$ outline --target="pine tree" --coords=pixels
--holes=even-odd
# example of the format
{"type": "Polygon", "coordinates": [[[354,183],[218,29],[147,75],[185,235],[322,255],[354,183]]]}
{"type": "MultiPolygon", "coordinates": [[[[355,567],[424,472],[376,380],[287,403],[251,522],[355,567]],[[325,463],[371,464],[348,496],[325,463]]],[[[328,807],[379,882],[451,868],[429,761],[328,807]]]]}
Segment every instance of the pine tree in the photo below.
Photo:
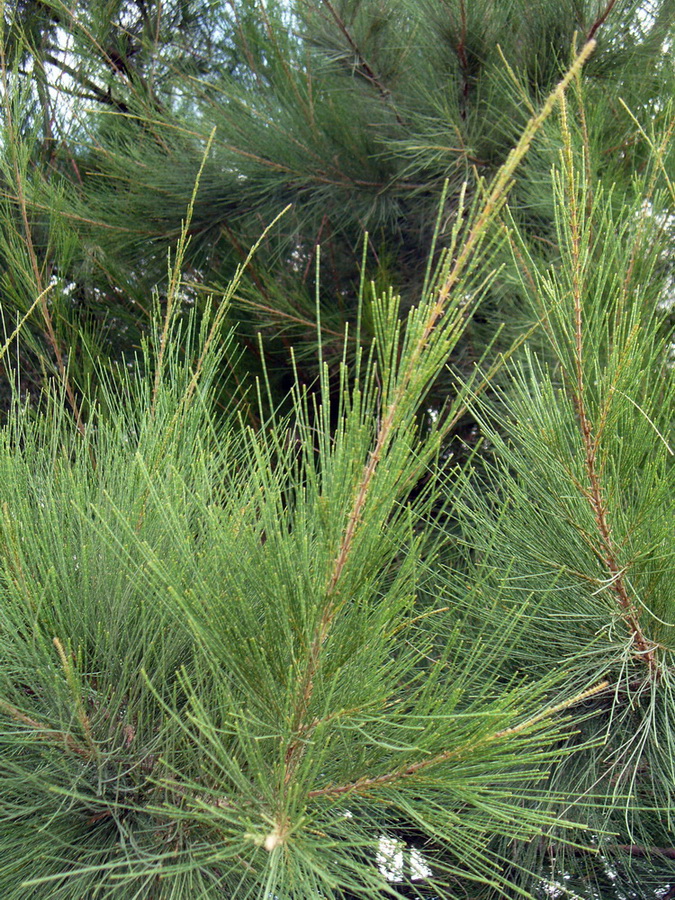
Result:
{"type": "MultiPolygon", "coordinates": [[[[397,245],[389,273],[402,290],[368,290],[367,264],[344,275],[345,309],[331,321],[319,272],[312,342],[295,333],[299,356],[286,401],[279,404],[274,344],[249,399],[223,390],[222,371],[244,372],[240,305],[269,284],[288,218],[297,230],[297,209],[247,237],[224,292],[201,301],[208,255],[199,239],[205,190],[221,157],[217,131],[193,159],[192,182],[176,227],[166,282],[146,298],[149,326],[131,367],[91,353],[88,382],[77,370],[69,329],[82,341],[102,340],[66,303],[92,234],[74,229],[75,202],[58,176],[49,185],[36,177],[40,127],[18,69],[6,66],[3,231],[5,340],[0,355],[14,384],[19,378],[17,339],[46,335],[54,376],[35,407],[16,397],[0,435],[0,885],[8,898],[376,898],[664,898],[674,888],[673,795],[673,378],[670,310],[673,189],[673,106],[657,93],[632,96],[618,80],[611,113],[594,108],[603,9],[591,21],[538,97],[492,178],[440,185],[420,273],[403,279],[405,255],[397,245]],[[458,362],[497,298],[517,296],[522,322],[539,323],[500,355],[496,347],[462,377],[455,367],[446,404],[427,412],[450,360],[458,362]],[[624,115],[624,160],[599,165],[600,132],[624,115]],[[453,457],[447,440],[467,413],[480,425],[481,444],[453,457]],[[542,170],[552,190],[535,229],[533,196],[542,200],[542,170]],[[253,294],[252,265],[263,286],[253,294]]],[[[132,282],[155,252],[125,260],[125,235],[108,249],[114,277],[132,282]]],[[[626,25],[613,32],[609,55],[642,37],[626,25]]],[[[645,11],[647,31],[666,22],[666,6],[645,11]]],[[[402,116],[394,92],[373,99],[402,116]]],[[[235,72],[241,92],[254,90],[246,70],[235,72]]],[[[152,120],[135,120],[140,148],[152,120]]],[[[106,139],[121,141],[116,113],[106,139]]],[[[504,89],[523,76],[502,69],[504,89]]],[[[132,159],[132,140],[111,160],[132,159]]],[[[136,81],[118,100],[131,108],[136,81]]],[[[251,6],[247,29],[260,25],[251,6]]]]}
{"type": "MultiPolygon", "coordinates": [[[[14,128],[30,131],[35,139],[25,192],[33,220],[47,230],[38,237],[48,243],[47,209],[58,209],[60,231],[72,229],[71,253],[44,247],[68,292],[53,291],[57,337],[70,353],[71,379],[86,394],[92,390],[88,356],[132,357],[151,321],[153,288],[165,297],[167,251],[176,243],[209,135],[216,129],[194,209],[184,272],[186,309],[222,292],[264,227],[290,203],[283,226],[271,232],[244,276],[229,316],[247,353],[222,373],[229,392],[261,369],[257,343],[262,335],[276,401],[285,396],[292,382],[291,345],[301,374],[309,385],[316,379],[315,292],[320,301],[324,358],[336,369],[342,357],[344,324],[356,316],[355,296],[362,276],[380,292],[392,285],[407,307],[417,302],[425,277],[430,242],[444,184],[448,184],[437,252],[448,245],[462,190],[471,199],[483,178],[493,177],[526,124],[567,68],[575,45],[592,36],[599,44],[578,83],[587,117],[580,123],[591,173],[622,197],[645,160],[644,143],[621,99],[641,122],[660,117],[674,87],[670,56],[674,9],[672,0],[599,3],[594,0],[471,0],[298,0],[294,4],[253,0],[201,3],[106,2],[66,5],[60,0],[6,4],[5,64],[27,96],[14,128]]],[[[505,253],[502,272],[456,350],[452,363],[466,374],[498,335],[491,358],[534,325],[511,255],[505,253]]],[[[559,128],[550,122],[521,170],[512,198],[513,213],[534,243],[529,251],[543,267],[558,255],[550,174],[560,146],[559,128]]],[[[429,404],[439,406],[453,383],[445,377],[429,404]]],[[[43,350],[43,365],[54,365],[54,348],[43,350]]],[[[361,326],[372,337],[372,323],[366,319],[361,326]]],[[[9,195],[17,193],[10,175],[9,195]]]]}

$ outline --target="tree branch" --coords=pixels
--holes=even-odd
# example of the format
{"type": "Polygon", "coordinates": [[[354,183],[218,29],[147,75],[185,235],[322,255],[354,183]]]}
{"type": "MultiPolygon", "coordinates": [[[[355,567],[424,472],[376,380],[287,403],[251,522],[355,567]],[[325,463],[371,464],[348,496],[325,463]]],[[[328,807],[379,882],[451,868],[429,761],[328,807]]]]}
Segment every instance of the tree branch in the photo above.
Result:
{"type": "Polygon", "coordinates": [[[307,796],[312,799],[328,796],[338,796],[344,794],[371,790],[415,775],[429,768],[457,758],[461,758],[467,751],[471,751],[497,740],[517,735],[558,713],[566,710],[605,690],[609,683],[604,681],[568,700],[554,706],[513,727],[500,730],[477,741],[454,749],[445,751],[433,757],[416,762],[396,771],[373,777],[365,776],[351,783],[343,785],[334,785],[308,792],[307,796]]]}
{"type": "Polygon", "coordinates": [[[89,91],[94,99],[106,105],[113,106],[121,112],[126,113],[130,110],[127,104],[120,100],[113,98],[109,90],[104,90],[90,79],[63,61],[48,52],[44,54],[43,61],[57,68],[62,72],[70,77],[78,84],[89,91]]]}
{"type": "Polygon", "coordinates": [[[70,751],[89,761],[94,757],[92,753],[88,748],[81,746],[70,734],[53,729],[46,725],[37,721],[26,715],[7,701],[0,700],[0,709],[6,712],[16,721],[34,730],[34,732],[48,742],[64,746],[70,751]]]}
{"type": "Polygon", "coordinates": [[[581,218],[577,202],[571,142],[567,121],[566,105],[563,97],[561,104],[561,114],[568,199],[570,218],[572,273],[572,296],[574,308],[574,350],[576,383],[571,389],[572,399],[578,418],[584,451],[586,473],[589,487],[581,490],[592,508],[600,540],[600,556],[610,576],[610,586],[616,596],[621,613],[635,644],[637,657],[645,661],[652,673],[657,673],[656,645],[646,637],[641,627],[638,612],[629,594],[623,568],[619,565],[617,553],[608,519],[608,513],[597,465],[598,438],[595,434],[587,409],[585,397],[583,323],[582,301],[581,218]]]}
{"type": "Polygon", "coordinates": [[[24,189],[24,176],[22,172],[17,150],[18,144],[8,86],[7,71],[4,49],[0,45],[0,77],[4,98],[4,110],[9,136],[9,147],[11,163],[15,181],[16,197],[24,233],[24,238],[32,272],[34,287],[40,299],[40,307],[45,325],[45,335],[55,357],[58,370],[62,380],[68,401],[75,419],[76,426],[81,435],[86,435],[80,408],[69,378],[62,350],[55,331],[52,317],[46,296],[45,278],[39,263],[33,239],[32,229],[29,221],[27,200],[24,189]]]}
{"type": "Polygon", "coordinates": [[[609,1],[604,11],[595,21],[588,32],[586,37],[586,41],[592,40],[599,29],[606,21],[616,3],[616,0],[609,0],[609,1]]]}
{"type": "Polygon", "coordinates": [[[466,107],[470,89],[468,58],[466,52],[467,21],[465,0],[460,0],[460,5],[461,27],[459,42],[456,47],[456,51],[462,73],[462,95],[460,115],[462,119],[466,119],[467,112],[466,107]]]}
{"type": "Polygon", "coordinates": [[[633,857],[642,858],[648,858],[654,856],[675,860],[675,848],[669,847],[650,847],[632,844],[633,845],[615,845],[609,849],[621,851],[633,857]]]}
{"type": "Polygon", "coordinates": [[[373,85],[378,91],[383,99],[391,106],[399,125],[404,125],[404,121],[397,110],[392,100],[391,91],[387,88],[367,61],[347,27],[330,0],[322,0],[323,4],[328,10],[353,51],[358,61],[359,70],[363,77],[373,85]]]}

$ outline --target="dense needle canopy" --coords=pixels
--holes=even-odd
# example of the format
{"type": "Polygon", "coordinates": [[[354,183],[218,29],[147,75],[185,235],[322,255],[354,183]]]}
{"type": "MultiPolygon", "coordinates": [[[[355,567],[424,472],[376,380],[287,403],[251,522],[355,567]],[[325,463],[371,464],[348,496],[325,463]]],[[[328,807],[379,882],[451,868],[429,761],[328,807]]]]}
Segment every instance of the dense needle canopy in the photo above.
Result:
{"type": "MultiPolygon", "coordinates": [[[[246,354],[223,369],[230,393],[260,368],[257,334],[263,335],[275,398],[280,401],[292,383],[290,347],[302,379],[309,384],[316,376],[315,288],[320,302],[324,358],[334,367],[342,357],[344,322],[355,318],[359,280],[401,293],[406,307],[419,299],[443,185],[448,183],[437,250],[447,246],[462,190],[470,198],[503,162],[533,112],[559,80],[577,47],[592,36],[599,44],[574,89],[586,112],[573,122],[586,148],[586,169],[614,191],[614,202],[633,196],[632,177],[644,168],[646,148],[634,121],[662,123],[674,86],[671,54],[674,2],[547,0],[409,0],[299,0],[295,2],[98,2],[66,5],[60,0],[4,4],[7,96],[18,103],[6,140],[26,136],[25,191],[46,271],[57,273],[54,325],[57,341],[78,350],[70,358],[72,381],[92,387],[88,356],[130,356],[150,323],[153,288],[165,299],[167,251],[177,242],[208,137],[216,128],[194,206],[184,269],[183,305],[202,307],[210,292],[221,293],[264,227],[290,203],[283,226],[271,232],[245,274],[230,313],[246,354]],[[321,245],[321,267],[317,276],[317,245],[321,245]]],[[[510,203],[537,265],[548,265],[560,252],[553,214],[551,170],[560,148],[559,127],[551,119],[519,173],[510,203]]],[[[533,324],[510,253],[503,256],[501,273],[455,351],[452,363],[467,372],[501,330],[491,358],[533,324]]],[[[33,296],[32,287],[9,301],[25,309],[33,296]]],[[[451,386],[446,377],[432,400],[438,406],[451,386]]],[[[16,175],[9,171],[9,193],[14,194],[16,175]]],[[[361,327],[372,336],[372,324],[366,315],[361,327]]],[[[16,276],[10,290],[22,293],[16,276]]]]}
{"type": "Polygon", "coordinates": [[[11,900],[258,898],[262,900],[372,900],[376,898],[658,900],[675,897],[675,598],[672,259],[674,205],[673,3],[371,0],[74,3],[45,0],[3,5],[0,236],[1,361],[9,402],[0,435],[0,893],[11,900]]]}

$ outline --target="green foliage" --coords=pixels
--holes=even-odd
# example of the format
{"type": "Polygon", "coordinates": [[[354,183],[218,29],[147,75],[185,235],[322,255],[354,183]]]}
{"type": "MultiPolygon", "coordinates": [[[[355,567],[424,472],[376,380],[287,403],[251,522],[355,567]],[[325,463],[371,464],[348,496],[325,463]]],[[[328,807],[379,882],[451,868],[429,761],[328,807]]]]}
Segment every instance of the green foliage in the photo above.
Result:
{"type": "MultiPolygon", "coordinates": [[[[543,676],[565,660],[569,689],[576,690],[603,677],[612,685],[589,705],[594,712],[580,732],[591,744],[571,757],[557,770],[551,783],[573,795],[594,797],[580,817],[602,837],[606,867],[619,871],[620,896],[641,897],[663,885],[663,867],[625,858],[631,847],[672,847],[675,778],[673,736],[673,654],[675,650],[675,595],[673,589],[673,412],[672,333],[664,333],[660,279],[654,276],[663,246],[664,218],[656,213],[673,199],[653,192],[654,180],[646,176],[647,200],[628,217],[599,189],[594,190],[584,179],[583,158],[576,164],[570,140],[565,146],[554,178],[561,243],[565,250],[558,265],[530,282],[532,304],[541,311],[547,363],[532,352],[510,370],[508,393],[502,395],[502,415],[495,421],[483,406],[481,425],[493,459],[475,480],[469,475],[459,514],[467,564],[456,589],[483,597],[481,625],[490,618],[496,627],[527,604],[530,621],[519,646],[512,647],[509,664],[514,672],[543,676]]],[[[558,858],[558,865],[579,874],[581,861],[558,858]]]]}
{"type": "MultiPolygon", "coordinates": [[[[576,726],[560,714],[588,695],[563,696],[559,676],[501,684],[501,656],[518,633],[517,618],[496,646],[489,634],[466,636],[462,615],[445,604],[442,587],[432,603],[419,603],[439,548],[435,532],[424,527],[430,506],[440,500],[439,486],[415,493],[421,473],[435,467],[444,426],[419,436],[415,415],[430,383],[461,334],[467,294],[486,260],[477,252],[461,266],[449,256],[420,306],[401,324],[394,295],[374,301],[375,344],[361,360],[352,387],[343,367],[336,428],[332,424],[327,368],[323,368],[322,405],[312,413],[305,390],[296,388],[292,421],[272,420],[258,431],[214,418],[209,399],[225,344],[214,343],[217,318],[183,334],[175,317],[157,331],[155,388],[139,373],[154,366],[150,347],[144,365],[124,380],[126,397],[108,396],[109,414],[81,433],[58,396],[37,412],[15,409],[2,442],[3,520],[1,710],[7,723],[1,739],[3,864],[0,880],[5,897],[199,897],[397,896],[376,863],[383,835],[413,827],[433,875],[424,882],[436,897],[450,897],[460,878],[508,891],[501,855],[485,846],[486,835],[528,841],[564,821],[555,815],[567,798],[541,789],[546,766],[567,752],[559,747],[576,726]],[[193,348],[186,362],[180,347],[193,348]]],[[[486,207],[473,214],[474,248],[486,207]]],[[[452,504],[456,488],[441,500],[452,504]]]]}
{"type": "MultiPolygon", "coordinates": [[[[418,898],[638,900],[671,896],[675,885],[674,823],[673,376],[671,319],[672,107],[658,93],[668,6],[654,4],[637,26],[574,3],[563,17],[541,2],[514,36],[513,15],[521,4],[398,4],[349,3],[281,7],[243,4],[233,7],[232,58],[221,122],[201,148],[208,106],[224,95],[218,77],[180,103],[173,95],[157,9],[132,65],[111,74],[117,108],[82,155],[91,167],[74,195],[57,152],[47,178],[38,120],[18,86],[29,55],[10,62],[12,27],[5,42],[2,234],[4,341],[0,359],[16,385],[29,347],[47,375],[40,399],[28,403],[15,388],[0,440],[0,890],[11,900],[251,898],[418,898]],[[367,264],[349,261],[360,213],[344,202],[335,309],[321,276],[338,244],[323,248],[311,308],[295,306],[311,256],[303,226],[342,193],[318,190],[306,150],[342,147],[338,160],[395,168],[418,152],[404,136],[406,116],[426,116],[453,93],[455,124],[465,123],[497,170],[485,180],[436,160],[417,207],[425,256],[404,279],[405,244],[382,237],[377,289],[367,290],[367,264]],[[431,90],[439,58],[415,45],[427,28],[453,47],[468,92],[431,90]],[[125,326],[135,335],[112,361],[101,328],[104,268],[116,298],[110,335],[125,326]],[[501,354],[489,317],[507,298],[518,298],[517,340],[501,354]],[[203,238],[219,225],[219,178],[240,221],[221,244],[203,238]],[[241,318],[242,304],[257,305],[276,344],[253,360],[256,323],[241,318]],[[105,178],[128,184],[129,193],[104,221],[105,178]],[[585,42],[567,70],[574,33],[600,35],[608,19],[605,43],[585,42]],[[622,72],[597,115],[596,90],[608,71],[622,72]],[[599,150],[620,122],[623,151],[609,160],[599,150]],[[469,415],[476,424],[472,447],[459,447],[456,427],[469,415]],[[219,253],[226,290],[205,300],[219,253]],[[641,59],[644,93],[632,94],[625,73],[641,59]],[[280,345],[294,364],[281,398],[280,345]],[[147,92],[155,52],[167,81],[147,92]],[[391,48],[405,27],[412,35],[407,56],[391,48]],[[308,201],[274,219],[296,190],[308,201]],[[177,124],[177,110],[200,126],[192,133],[177,124]],[[256,141],[267,144],[262,161],[246,157],[256,141]],[[298,107],[313,115],[293,133],[298,107]],[[415,68],[429,80],[425,107],[415,68]],[[357,124],[346,136],[338,126],[349,114],[357,124]],[[295,330],[273,332],[285,315],[295,330]],[[511,35],[500,55],[494,35],[511,35]],[[268,162],[285,158],[284,178],[268,162]],[[103,224],[116,237],[99,244],[103,224]]],[[[25,12],[22,50],[39,56],[25,34],[52,35],[65,24],[52,2],[25,12]]],[[[132,11],[93,3],[77,21],[78,54],[98,25],[132,11]]],[[[376,219],[395,195],[396,189],[369,201],[376,219]]],[[[396,213],[415,228],[412,205],[396,213]]]]}
{"type": "MultiPolygon", "coordinates": [[[[26,95],[25,126],[33,136],[32,156],[39,163],[26,173],[25,196],[32,220],[61,197],[59,230],[67,226],[76,236],[77,253],[62,259],[50,255],[70,292],[61,309],[70,326],[63,345],[86,333],[85,345],[71,360],[72,380],[90,395],[92,371],[76,372],[77,361],[88,355],[131,358],[151,325],[150,294],[166,291],[166,254],[178,239],[208,136],[217,129],[196,200],[183,276],[191,282],[184,309],[222,291],[267,223],[291,203],[283,228],[270,233],[246,272],[229,313],[245,353],[238,371],[221,373],[231,391],[248,374],[261,375],[257,334],[263,335],[269,376],[277,403],[286,395],[292,381],[291,345],[306,384],[317,378],[314,283],[317,243],[323,247],[318,290],[322,309],[324,357],[336,370],[342,358],[344,325],[356,315],[355,297],[361,276],[400,292],[406,309],[419,298],[443,185],[449,183],[437,246],[447,248],[463,190],[471,198],[500,167],[532,113],[557,82],[585,37],[592,32],[599,45],[574,90],[586,110],[579,124],[590,170],[621,198],[631,195],[632,174],[646,163],[646,147],[620,97],[640,120],[659,119],[675,85],[667,50],[673,37],[673,1],[616,0],[604,9],[594,0],[513,0],[498,2],[369,0],[169,2],[48,2],[5,4],[5,63],[11,72],[10,94],[22,83],[26,95]],[[359,250],[366,229],[369,235],[364,264],[359,250]]],[[[537,242],[529,248],[543,266],[558,253],[550,175],[561,141],[559,125],[550,121],[515,187],[511,205],[521,228],[537,242]]],[[[455,351],[453,362],[466,373],[490,345],[494,356],[533,323],[509,255],[501,275],[455,351]]],[[[432,402],[439,406],[452,383],[442,377],[432,402]]],[[[8,195],[17,197],[17,187],[10,178],[8,195]]]]}

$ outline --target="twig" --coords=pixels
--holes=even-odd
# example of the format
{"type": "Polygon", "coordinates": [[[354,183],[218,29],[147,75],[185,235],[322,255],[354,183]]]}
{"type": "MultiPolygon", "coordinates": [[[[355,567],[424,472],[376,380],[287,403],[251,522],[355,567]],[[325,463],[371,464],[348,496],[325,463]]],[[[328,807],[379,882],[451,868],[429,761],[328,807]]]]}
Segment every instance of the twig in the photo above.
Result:
{"type": "Polygon", "coordinates": [[[461,119],[466,119],[467,113],[466,106],[470,90],[470,86],[468,74],[468,58],[466,52],[467,21],[465,0],[460,0],[460,6],[461,28],[460,36],[456,51],[462,73],[462,107],[460,113],[461,119]]]}
{"type": "Polygon", "coordinates": [[[79,721],[85,736],[86,742],[90,749],[91,756],[95,758],[98,754],[98,749],[91,730],[91,726],[82,699],[80,686],[78,685],[71,661],[66,653],[59,639],[54,636],[53,643],[59,656],[64,671],[65,677],[74,699],[78,721],[79,721]]]}
{"type": "MultiPolygon", "coordinates": [[[[236,298],[239,304],[264,312],[267,312],[278,318],[297,323],[309,327],[316,327],[316,323],[297,315],[256,302],[238,294],[236,298]]],[[[322,334],[326,334],[340,339],[344,339],[344,334],[321,323],[321,330],[322,334]]],[[[356,340],[354,336],[349,336],[348,339],[351,343],[356,340]]]]}
{"type": "Polygon", "coordinates": [[[656,856],[675,860],[675,848],[671,847],[650,847],[632,844],[633,845],[613,845],[609,849],[621,851],[631,856],[640,858],[656,856]]]}
{"type": "Polygon", "coordinates": [[[4,49],[0,41],[0,71],[4,100],[4,108],[9,136],[9,147],[17,195],[16,199],[19,207],[27,250],[34,280],[35,287],[40,298],[40,306],[45,324],[47,339],[55,356],[58,368],[75,420],[76,426],[81,435],[85,437],[85,429],[79,406],[68,375],[60,345],[57,339],[52,318],[46,298],[46,291],[35,248],[28,216],[27,202],[24,191],[23,178],[18,158],[15,128],[7,79],[7,70],[4,49]]]}
{"type": "Polygon", "coordinates": [[[322,0],[323,4],[329,11],[338,27],[352,49],[358,61],[359,69],[361,73],[378,91],[383,99],[391,106],[399,125],[404,125],[404,122],[393,102],[391,96],[391,91],[385,86],[371,66],[370,66],[348,29],[345,23],[336,10],[330,0],[322,0]]]}
{"type": "Polygon", "coordinates": [[[592,40],[599,29],[606,21],[616,3],[616,0],[609,0],[609,1],[604,11],[595,21],[588,32],[586,37],[586,41],[592,40]]]}
{"type": "Polygon", "coordinates": [[[89,760],[93,757],[90,750],[82,746],[70,735],[64,732],[58,731],[31,718],[23,713],[16,707],[4,700],[0,699],[0,710],[3,710],[18,722],[31,728],[49,742],[64,745],[69,750],[84,759],[89,760]]]}
{"type": "Polygon", "coordinates": [[[48,285],[41,294],[39,294],[22,317],[12,333],[7,339],[5,343],[0,350],[0,361],[1,361],[14,339],[19,333],[21,329],[30,316],[31,316],[37,305],[41,304],[45,295],[52,289],[53,285],[48,285]]]}
{"type": "Polygon", "coordinates": [[[609,585],[616,595],[621,614],[632,636],[636,649],[636,654],[647,663],[652,673],[657,673],[656,645],[647,638],[641,629],[638,613],[628,591],[623,568],[619,564],[607,515],[607,508],[597,464],[598,441],[588,414],[585,398],[582,292],[581,225],[577,201],[570,135],[567,124],[565,98],[561,102],[561,114],[570,219],[572,271],[572,290],[574,310],[575,368],[576,383],[571,391],[573,403],[578,417],[584,450],[585,465],[589,488],[581,491],[590,504],[599,533],[601,548],[600,556],[610,575],[609,585]]]}
{"type": "Polygon", "coordinates": [[[444,283],[440,287],[437,300],[431,310],[421,336],[414,349],[378,433],[376,444],[366,465],[328,585],[328,595],[334,593],[350,551],[356,527],[361,515],[372,479],[382,454],[394,427],[401,402],[418,367],[420,358],[437,323],[443,314],[452,291],[458,282],[473,252],[483,235],[495,211],[501,206],[510,187],[511,178],[520,162],[527,152],[534,136],[548,116],[577,71],[591,54],[596,44],[592,42],[583,48],[570,70],[549,97],[539,113],[531,119],[517,144],[498,173],[491,191],[444,283]]]}
{"type": "Polygon", "coordinates": [[[129,109],[128,105],[120,100],[116,100],[111,94],[109,90],[104,90],[97,85],[90,79],[63,61],[47,52],[43,58],[44,62],[57,68],[62,72],[72,78],[77,83],[91,92],[91,98],[105,105],[114,107],[123,113],[127,113],[129,109]]]}
{"type": "Polygon", "coordinates": [[[435,756],[413,763],[402,769],[374,777],[364,777],[348,784],[330,786],[308,792],[308,798],[332,796],[362,791],[368,791],[417,774],[429,768],[461,757],[468,751],[472,751],[498,740],[519,734],[558,713],[566,710],[605,690],[609,683],[604,681],[568,700],[548,709],[517,725],[495,732],[476,741],[451,750],[447,750],[435,756]]]}
{"type": "Polygon", "coordinates": [[[158,393],[163,373],[163,364],[166,345],[174,315],[174,310],[181,284],[182,270],[185,254],[189,240],[188,234],[192,219],[201,179],[213,141],[216,130],[214,126],[211,132],[206,144],[187,210],[186,218],[182,228],[170,274],[170,280],[167,292],[166,309],[162,331],[160,337],[151,404],[151,416],[155,414],[158,393]]]}
{"type": "Polygon", "coordinates": [[[576,79],[576,89],[577,93],[579,118],[583,140],[586,185],[585,183],[585,188],[587,192],[586,214],[589,224],[591,228],[593,201],[592,186],[592,175],[591,146],[587,120],[583,95],[583,89],[581,76],[579,72],[576,79]]]}

